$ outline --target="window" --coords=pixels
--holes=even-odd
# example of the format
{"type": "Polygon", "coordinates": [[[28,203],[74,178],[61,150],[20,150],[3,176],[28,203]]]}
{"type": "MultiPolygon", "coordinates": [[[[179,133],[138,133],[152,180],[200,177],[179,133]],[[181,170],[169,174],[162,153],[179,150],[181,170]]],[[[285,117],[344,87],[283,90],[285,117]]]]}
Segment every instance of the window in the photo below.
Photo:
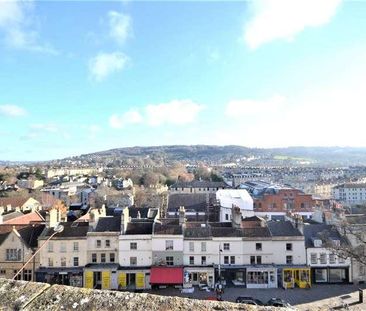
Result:
{"type": "Polygon", "coordinates": [[[106,261],[106,255],[107,254],[103,253],[101,255],[101,263],[105,263],[106,261]]]}
{"type": "Polygon", "coordinates": [[[53,242],[48,242],[48,252],[53,252],[53,242]]]}
{"type": "Polygon", "coordinates": [[[339,257],[338,260],[339,263],[342,264],[340,263],[345,263],[345,259],[341,257],[339,257]]]}
{"type": "Polygon", "coordinates": [[[27,269],[23,271],[23,280],[27,281],[31,281],[32,279],[32,270],[27,269]]]}
{"type": "Polygon", "coordinates": [[[288,251],[292,251],[292,243],[286,243],[286,250],[288,251]]]}
{"type": "Polygon", "coordinates": [[[311,264],[317,264],[317,254],[315,253],[311,253],[310,258],[311,258],[310,261],[311,259],[311,264]]]}
{"type": "Polygon", "coordinates": [[[251,264],[255,264],[256,263],[255,258],[255,256],[250,256],[250,262],[251,264]]]}
{"type": "Polygon", "coordinates": [[[53,267],[53,259],[54,258],[50,257],[48,259],[48,265],[49,267],[53,267]]]}
{"type": "Polygon", "coordinates": [[[115,253],[110,253],[110,262],[113,263],[115,262],[115,253]]]}
{"type": "Polygon", "coordinates": [[[137,257],[130,257],[130,265],[133,266],[137,265],[137,257]]]}
{"type": "Polygon", "coordinates": [[[97,255],[98,254],[94,253],[92,255],[92,263],[96,263],[97,261],[97,255]]]}
{"type": "Polygon", "coordinates": [[[73,266],[77,267],[78,265],[79,267],[79,257],[73,257],[73,266]]]}
{"type": "Polygon", "coordinates": [[[331,264],[335,264],[336,263],[336,259],[335,254],[329,254],[329,263],[331,264]]]}
{"type": "Polygon", "coordinates": [[[256,256],[257,265],[258,264],[262,264],[262,257],[260,256],[256,256]]]}
{"type": "Polygon", "coordinates": [[[206,242],[201,242],[201,252],[206,252],[206,242]]]}
{"type": "Polygon", "coordinates": [[[130,250],[137,250],[137,243],[135,242],[130,242],[130,250]]]}
{"type": "Polygon", "coordinates": [[[79,250],[79,242],[73,242],[73,250],[74,252],[78,252],[79,250]]]}
{"type": "Polygon", "coordinates": [[[174,265],[174,257],[172,256],[167,256],[166,259],[166,265],[174,265]]]}
{"type": "Polygon", "coordinates": [[[262,249],[262,243],[256,243],[256,249],[257,251],[261,251],[262,249]]]}
{"type": "Polygon", "coordinates": [[[235,256],[230,256],[230,264],[235,264],[235,256]]]}
{"type": "Polygon", "coordinates": [[[166,240],[166,250],[173,250],[173,240],[166,240]]]}
{"type": "Polygon", "coordinates": [[[6,249],[6,261],[21,261],[21,250],[19,249],[6,249]]]}
{"type": "Polygon", "coordinates": [[[105,247],[109,248],[110,246],[110,240],[105,240],[105,247]]]}
{"type": "Polygon", "coordinates": [[[230,243],[224,243],[223,246],[224,246],[223,249],[226,250],[230,250],[230,243]]]}
{"type": "Polygon", "coordinates": [[[201,265],[206,265],[206,256],[201,256],[201,265]]]}
{"type": "Polygon", "coordinates": [[[194,265],[194,256],[190,256],[189,259],[189,263],[190,265],[194,265]]]}
{"type": "Polygon", "coordinates": [[[224,264],[229,264],[229,256],[224,256],[224,264]]]}
{"type": "Polygon", "coordinates": [[[293,256],[289,255],[287,256],[286,257],[286,264],[292,264],[293,262],[293,256]]]}
{"type": "Polygon", "coordinates": [[[6,270],[2,269],[0,271],[1,276],[2,275],[6,274],[6,270]]]}
{"type": "Polygon", "coordinates": [[[96,246],[97,248],[101,248],[101,240],[96,240],[96,246]]]}
{"type": "MultiPolygon", "coordinates": [[[[14,279],[19,280],[23,279],[21,278],[21,274],[18,274],[16,278],[14,279]]],[[[18,270],[13,270],[14,276],[18,273],[18,270]]]]}
{"type": "Polygon", "coordinates": [[[301,203],[300,208],[303,209],[305,208],[305,203],[301,203]]]}
{"type": "Polygon", "coordinates": [[[225,214],[225,220],[228,221],[229,219],[229,214],[225,214]]]}
{"type": "Polygon", "coordinates": [[[194,242],[189,242],[189,250],[190,252],[194,252],[194,242]]]}
{"type": "Polygon", "coordinates": [[[65,242],[61,242],[60,245],[60,252],[62,253],[66,253],[66,246],[65,242]]]}
{"type": "Polygon", "coordinates": [[[321,253],[320,256],[320,263],[322,264],[326,264],[327,262],[327,258],[326,253],[321,253]]]}
{"type": "Polygon", "coordinates": [[[61,266],[64,267],[66,266],[66,258],[65,257],[61,257],[61,266]]]}

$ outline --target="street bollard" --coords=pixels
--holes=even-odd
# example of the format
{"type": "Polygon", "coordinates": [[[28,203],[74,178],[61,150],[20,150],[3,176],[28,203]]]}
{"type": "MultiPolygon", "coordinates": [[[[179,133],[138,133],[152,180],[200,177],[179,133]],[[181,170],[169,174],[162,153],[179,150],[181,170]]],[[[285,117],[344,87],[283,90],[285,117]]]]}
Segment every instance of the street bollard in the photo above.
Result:
{"type": "Polygon", "coordinates": [[[360,288],[358,289],[359,293],[359,303],[363,303],[363,289],[360,288]]]}

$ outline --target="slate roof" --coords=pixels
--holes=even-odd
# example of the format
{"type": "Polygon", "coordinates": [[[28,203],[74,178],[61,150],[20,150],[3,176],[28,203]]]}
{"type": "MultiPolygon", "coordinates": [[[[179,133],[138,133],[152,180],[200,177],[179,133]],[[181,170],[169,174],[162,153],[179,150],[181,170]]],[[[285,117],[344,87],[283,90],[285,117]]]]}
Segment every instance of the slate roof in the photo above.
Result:
{"type": "Polygon", "coordinates": [[[187,238],[207,238],[212,236],[211,228],[208,224],[204,227],[199,226],[195,227],[186,227],[184,231],[184,237],[187,238]]]}
{"type": "Polygon", "coordinates": [[[9,234],[11,232],[8,232],[0,234],[0,247],[1,245],[5,240],[9,234]]]}
{"type": "Polygon", "coordinates": [[[296,228],[294,226],[290,221],[268,221],[267,224],[272,236],[302,236],[301,232],[296,228]]]}
{"type": "Polygon", "coordinates": [[[348,245],[349,244],[346,238],[345,238],[341,235],[340,235],[335,226],[323,224],[310,224],[308,225],[304,225],[304,229],[305,243],[306,248],[310,247],[314,247],[313,243],[313,239],[315,238],[323,240],[327,237],[331,239],[340,240],[340,243],[344,245],[348,245]]]}
{"type": "Polygon", "coordinates": [[[165,235],[182,235],[183,233],[182,226],[171,224],[159,223],[155,223],[154,226],[153,231],[154,229],[154,234],[165,235]]]}
{"type": "Polygon", "coordinates": [[[17,230],[25,243],[30,247],[35,248],[38,246],[38,238],[44,230],[45,226],[44,224],[40,225],[33,225],[20,229],[17,230]]]}
{"type": "Polygon", "coordinates": [[[152,234],[153,224],[153,222],[131,222],[127,224],[127,228],[125,234],[126,235],[145,234],[152,234]]]}
{"type": "MultiPolygon", "coordinates": [[[[61,238],[77,238],[86,237],[89,228],[89,224],[86,222],[61,222],[60,224],[64,226],[64,230],[60,233],[57,234],[54,238],[54,239],[61,238]]],[[[44,238],[48,237],[54,233],[54,232],[53,228],[45,228],[42,233],[40,237],[44,238]]]]}
{"type": "Polygon", "coordinates": [[[201,193],[198,194],[194,193],[189,193],[187,194],[170,194],[168,198],[168,211],[173,212],[178,212],[180,206],[184,206],[186,211],[203,212],[207,212],[207,198],[211,200],[215,198],[215,194],[210,195],[201,193]]]}
{"type": "Polygon", "coordinates": [[[106,217],[100,217],[98,220],[97,225],[94,231],[97,232],[120,232],[121,228],[121,216],[108,216],[106,217]]]}
{"type": "Polygon", "coordinates": [[[229,188],[229,185],[224,182],[201,181],[198,180],[192,180],[194,181],[188,182],[178,181],[169,187],[172,188],[229,188]]]}

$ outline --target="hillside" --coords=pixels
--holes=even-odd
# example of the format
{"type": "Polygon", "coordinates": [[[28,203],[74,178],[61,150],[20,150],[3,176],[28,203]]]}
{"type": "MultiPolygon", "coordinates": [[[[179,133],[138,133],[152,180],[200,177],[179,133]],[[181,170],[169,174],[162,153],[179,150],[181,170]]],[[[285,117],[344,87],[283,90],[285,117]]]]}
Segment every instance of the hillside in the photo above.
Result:
{"type": "Polygon", "coordinates": [[[261,148],[250,148],[242,146],[231,145],[225,146],[203,145],[173,145],[167,146],[129,147],[123,148],[119,148],[82,155],[57,161],[78,161],[89,164],[101,163],[105,165],[115,166],[126,165],[156,165],[161,166],[168,165],[177,161],[193,165],[201,162],[213,165],[218,165],[231,163],[235,163],[241,165],[310,165],[314,166],[323,165],[331,166],[366,165],[366,148],[342,147],[303,147],[271,148],[267,149],[261,148]]]}

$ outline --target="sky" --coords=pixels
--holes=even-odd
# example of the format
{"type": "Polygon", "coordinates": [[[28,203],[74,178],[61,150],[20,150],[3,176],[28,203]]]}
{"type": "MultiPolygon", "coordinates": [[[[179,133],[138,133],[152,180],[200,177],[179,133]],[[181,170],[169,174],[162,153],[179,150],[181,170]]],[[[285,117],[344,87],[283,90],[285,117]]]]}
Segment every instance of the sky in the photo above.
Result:
{"type": "Polygon", "coordinates": [[[47,160],[121,147],[181,144],[241,145],[251,147],[319,146],[366,146],[365,124],[366,98],[366,1],[326,0],[288,0],[226,1],[99,1],[0,1],[0,160],[47,160]]]}

